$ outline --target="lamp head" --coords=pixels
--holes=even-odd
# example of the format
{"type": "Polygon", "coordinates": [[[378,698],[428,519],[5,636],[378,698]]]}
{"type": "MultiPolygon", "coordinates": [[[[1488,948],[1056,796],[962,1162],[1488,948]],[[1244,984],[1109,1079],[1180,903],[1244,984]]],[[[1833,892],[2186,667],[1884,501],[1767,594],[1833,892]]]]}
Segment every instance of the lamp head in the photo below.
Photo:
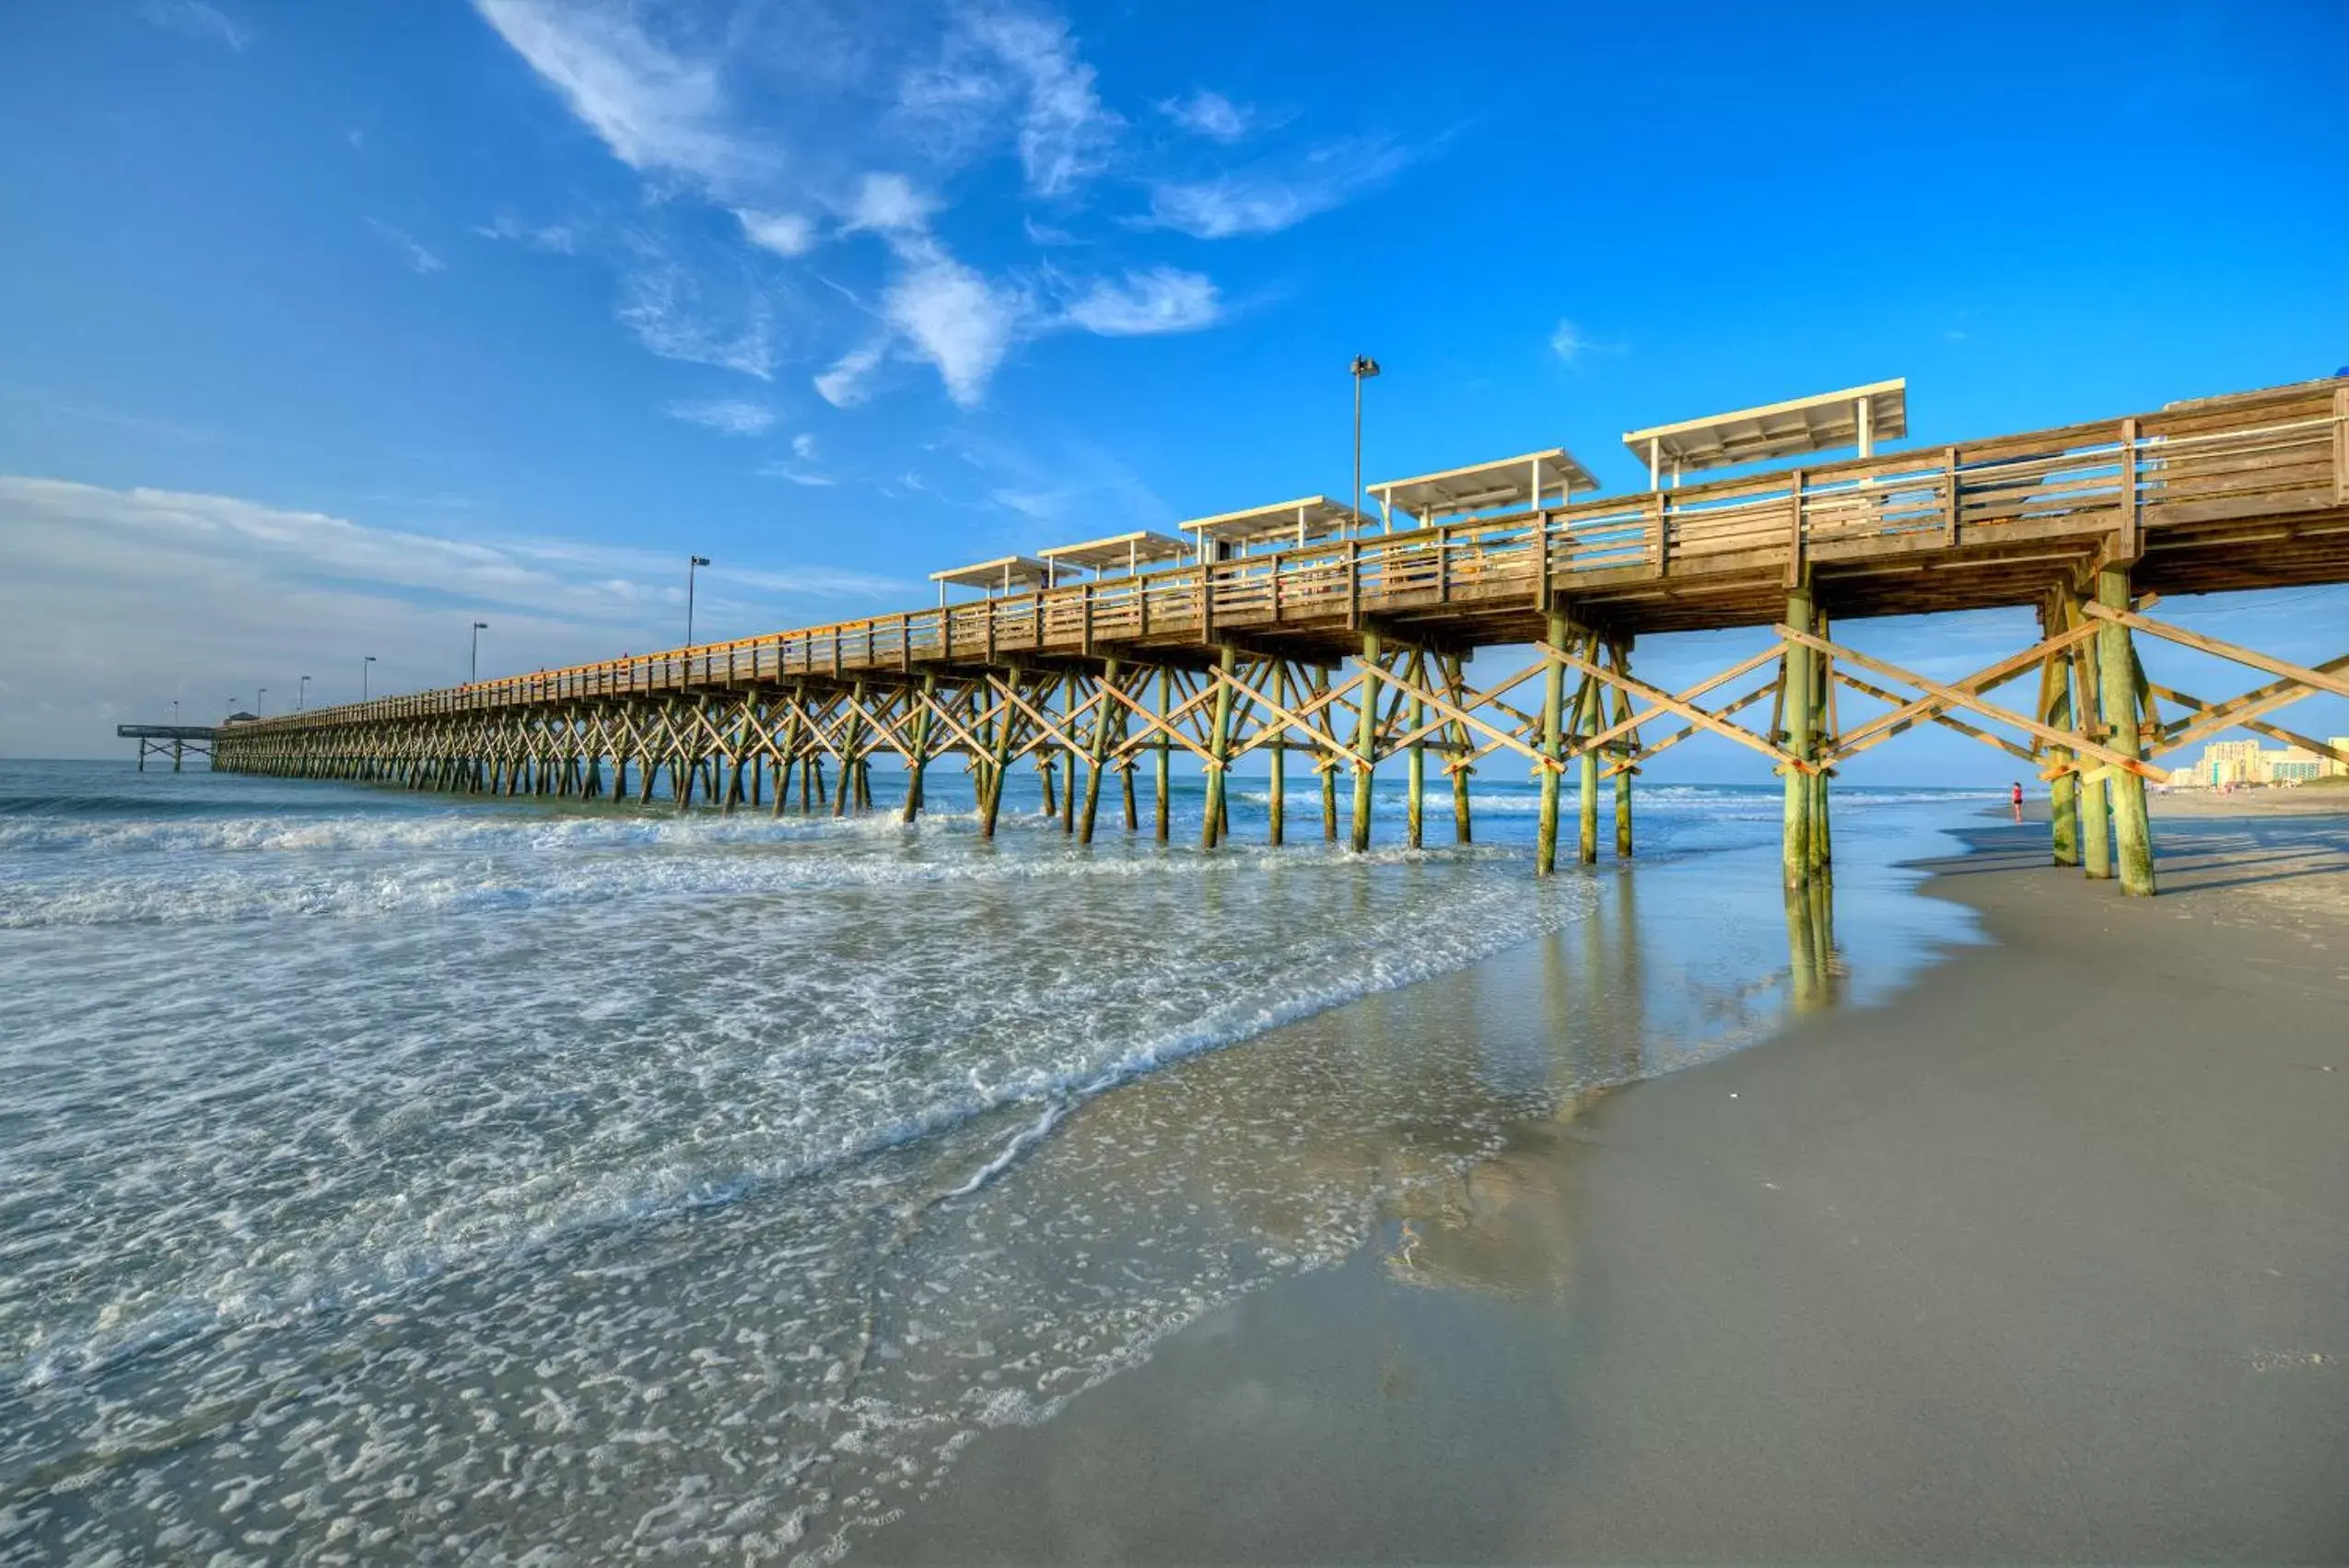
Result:
{"type": "Polygon", "coordinates": [[[1381,374],[1381,369],[1375,360],[1366,356],[1358,356],[1352,360],[1351,372],[1358,379],[1375,378],[1381,374]]]}
{"type": "Polygon", "coordinates": [[[709,566],[711,563],[709,558],[693,555],[689,559],[690,564],[695,567],[709,566]]]}
{"type": "Polygon", "coordinates": [[[488,623],[476,621],[473,624],[473,629],[476,630],[483,629],[488,629],[488,623]]]}

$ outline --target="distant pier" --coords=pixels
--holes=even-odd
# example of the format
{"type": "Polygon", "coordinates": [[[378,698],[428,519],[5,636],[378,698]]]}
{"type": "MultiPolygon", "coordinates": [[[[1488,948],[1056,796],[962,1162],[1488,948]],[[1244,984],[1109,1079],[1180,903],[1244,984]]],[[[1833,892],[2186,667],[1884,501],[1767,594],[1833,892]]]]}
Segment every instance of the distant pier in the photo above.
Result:
{"type": "Polygon", "coordinates": [[[145,771],[149,755],[169,756],[174,773],[182,771],[184,757],[190,754],[216,759],[216,743],[222,731],[217,727],[138,724],[117,724],[117,736],[138,741],[138,771],[145,771]]]}
{"type": "Polygon", "coordinates": [[[952,755],[976,778],[983,833],[994,832],[1009,770],[1032,763],[1064,831],[1089,842],[1113,773],[1126,830],[1141,832],[1135,772],[1151,771],[1155,837],[1169,837],[1169,758],[1182,750],[1207,774],[1206,848],[1229,833],[1225,777],[1250,752],[1268,758],[1273,842],[1289,831],[1291,758],[1312,772],[1323,837],[1339,837],[1338,794],[1350,793],[1350,842],[1367,848],[1374,770],[1400,757],[1409,772],[1407,841],[1420,845],[1428,758],[1451,778],[1455,838],[1470,838],[1469,775],[1495,757],[1529,767],[1541,783],[1536,871],[1555,870],[1571,775],[1579,860],[1599,858],[1605,791],[1614,854],[1633,852],[1632,780],[1644,761],[1698,733],[1724,737],[1767,758],[1785,781],[1784,871],[1791,889],[1828,876],[1832,860],[1826,780],[1841,762],[1926,721],[1948,727],[2031,765],[2054,795],[2052,859],[2144,895],[2156,890],[2144,781],[2167,777],[2156,759],[2245,722],[2339,762],[2349,755],[2273,724],[2275,711],[2317,691],[2349,696],[2348,659],[2308,668],[2167,624],[2151,614],[2163,596],[2349,582],[2349,381],[2338,379],[2172,404],[2157,412],[1880,456],[1873,442],[1906,429],[1905,385],[1894,381],[1626,434],[1651,487],[1610,497],[1560,449],[1369,486],[1379,517],[1317,496],[1194,521],[1176,535],[1133,532],[939,573],[938,606],[195,731],[124,725],[176,747],[205,738],[220,769],[480,792],[649,800],[664,769],[676,804],[846,813],[872,809],[869,759],[893,754],[906,766],[905,819],[921,811],[926,769],[952,755]],[[1836,640],[1844,621],[2017,606],[2038,612],[2039,638],[1958,681],[1933,680],[1836,640]],[[1767,626],[1772,645],[1677,693],[1638,680],[1631,655],[1642,637],[1767,626]],[[2252,671],[2263,684],[2217,703],[2148,684],[2133,643],[2144,635],[2199,649],[2252,671]],[[1688,474],[1841,448],[1859,456],[1698,484],[1688,474]],[[1495,644],[1526,647],[1528,661],[1470,688],[1465,658],[1495,644]],[[1992,690],[2036,674],[2039,691],[2025,712],[1989,701],[1992,690]],[[1858,692],[1887,711],[1844,726],[1837,693],[1858,692]]]}

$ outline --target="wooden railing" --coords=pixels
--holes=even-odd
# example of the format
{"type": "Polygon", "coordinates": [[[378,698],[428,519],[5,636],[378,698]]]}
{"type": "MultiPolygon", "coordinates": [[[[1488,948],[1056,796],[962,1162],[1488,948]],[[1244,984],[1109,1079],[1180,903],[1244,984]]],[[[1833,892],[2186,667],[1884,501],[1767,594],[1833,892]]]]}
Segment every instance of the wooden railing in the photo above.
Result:
{"type": "Polygon", "coordinates": [[[352,723],[762,680],[910,671],[935,661],[990,661],[1029,654],[1081,655],[1123,644],[1214,639],[1221,631],[1354,621],[1367,612],[1535,601],[1544,583],[1567,595],[1641,577],[1658,578],[1940,547],[1980,540],[1985,531],[2109,532],[2134,544],[2146,532],[2234,517],[2349,505],[2349,385],[2325,383],[2144,416],[1574,504],[1569,507],[1305,545],[1274,553],[626,658],[261,720],[270,726],[352,723]]]}

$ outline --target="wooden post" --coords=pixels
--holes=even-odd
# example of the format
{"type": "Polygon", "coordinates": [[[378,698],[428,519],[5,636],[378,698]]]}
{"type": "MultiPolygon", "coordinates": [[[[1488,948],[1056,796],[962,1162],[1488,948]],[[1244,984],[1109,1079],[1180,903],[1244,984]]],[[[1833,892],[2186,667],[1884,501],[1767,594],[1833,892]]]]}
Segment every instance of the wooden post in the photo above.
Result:
{"type": "MultiPolygon", "coordinates": [[[[1536,869],[1537,876],[1554,874],[1557,847],[1560,776],[1556,764],[1562,760],[1564,687],[1564,666],[1553,658],[1548,658],[1544,672],[1541,753],[1546,762],[1540,772],[1536,869]]],[[[1547,638],[1551,648],[1564,649],[1571,634],[1569,617],[1553,608],[1548,614],[1547,638]]]]}
{"type": "MultiPolygon", "coordinates": [[[[1454,739],[1453,758],[1448,766],[1452,781],[1456,843],[1466,845],[1472,841],[1470,779],[1473,770],[1469,761],[1474,746],[1467,725],[1455,720],[1452,726],[1454,739]]],[[[1448,661],[1451,689],[1455,701],[1465,686],[1461,658],[1454,655],[1448,661]]]]}
{"type": "MultiPolygon", "coordinates": [[[[2153,850],[2143,776],[2116,768],[2108,776],[2121,888],[2125,895],[2150,896],[2156,893],[2153,850]]],[[[2124,625],[2106,620],[2098,632],[2103,705],[2110,734],[2107,745],[2134,759],[2143,757],[2134,677],[2134,657],[2131,630],[2124,625]]],[[[2105,607],[2127,612],[2131,602],[2127,568],[2109,565],[2098,572],[2098,599],[2105,607]]]]}
{"type": "MultiPolygon", "coordinates": [[[[2078,866],[2080,860],[2079,779],[2072,766],[2075,755],[2067,748],[2050,747],[2050,761],[2060,769],[2050,782],[2051,804],[2051,845],[2053,863],[2060,867],[2078,866]]],[[[2072,653],[2068,649],[2051,656],[2043,668],[2041,721],[2051,729],[2068,730],[2072,725],[2072,653]]],[[[2043,638],[2063,629],[2061,607],[2051,601],[2041,607],[2040,623],[2043,638]]]]}
{"type": "MultiPolygon", "coordinates": [[[[1162,844],[1169,842],[1171,813],[1170,741],[1162,730],[1155,735],[1154,782],[1155,840],[1162,844]]],[[[1162,665],[1158,673],[1157,687],[1159,717],[1162,723],[1167,721],[1173,710],[1172,670],[1162,665]]]]}
{"type": "MultiPolygon", "coordinates": [[[[855,802],[858,747],[860,738],[860,715],[853,708],[843,738],[841,768],[834,805],[835,817],[846,816],[855,802]]],[[[861,705],[864,690],[863,682],[858,682],[851,687],[851,701],[861,705]]]]}
{"type": "MultiPolygon", "coordinates": [[[[1007,696],[998,696],[994,712],[989,720],[990,728],[984,732],[989,747],[989,762],[981,781],[982,802],[981,837],[992,839],[996,830],[1011,750],[1014,710],[1007,696]]],[[[1016,689],[1018,671],[1007,668],[1004,672],[1007,685],[1016,689]]]]}
{"type": "Polygon", "coordinates": [[[1224,808],[1227,786],[1226,776],[1233,708],[1233,689],[1227,678],[1234,673],[1236,661],[1234,649],[1227,645],[1220,649],[1206,783],[1206,799],[1201,839],[1202,848],[1215,848],[1224,829],[1224,808]]]}
{"type": "Polygon", "coordinates": [[[915,822],[922,807],[925,775],[931,738],[932,708],[935,693],[935,673],[925,673],[920,684],[912,744],[912,755],[908,759],[908,777],[901,819],[908,824],[915,822]]]}
{"type": "Polygon", "coordinates": [[[1361,633],[1361,661],[1363,676],[1356,730],[1355,753],[1357,766],[1354,779],[1350,848],[1359,854],[1369,849],[1372,837],[1371,819],[1376,738],[1380,645],[1378,634],[1371,630],[1361,633]]]}
{"type": "MultiPolygon", "coordinates": [[[[1268,845],[1277,848],[1283,844],[1285,821],[1285,731],[1281,731],[1269,744],[1268,804],[1268,845]]],[[[1294,706],[1285,662],[1275,660],[1273,666],[1276,703],[1285,708],[1294,706]]],[[[1279,721],[1276,716],[1268,721],[1279,721]]]]}
{"type": "MultiPolygon", "coordinates": [[[[2079,787],[2083,874],[2093,880],[2109,879],[2113,874],[2109,790],[2104,776],[2084,777],[2079,787]]],[[[2089,740],[2108,742],[2101,718],[2101,680],[2097,638],[2074,645],[2074,706],[2077,731],[2089,740]]],[[[2076,626],[2083,618],[2067,588],[2065,594],[2067,621],[2076,626]]]]}
{"type": "Polygon", "coordinates": [[[1104,689],[1097,711],[1090,755],[1083,809],[1078,837],[1081,843],[1089,844],[1093,841],[1103,770],[1105,764],[1112,730],[1112,708],[1118,706],[1107,694],[1107,689],[1116,685],[1118,678],[1118,663],[1113,659],[1105,661],[1101,678],[1104,689]]]}
{"type": "MultiPolygon", "coordinates": [[[[1338,821],[1336,778],[1336,757],[1325,749],[1316,755],[1315,768],[1319,777],[1325,842],[1335,843],[1338,838],[1338,821]]],[[[1327,672],[1317,668],[1312,681],[1316,696],[1326,695],[1329,685],[1327,672]]],[[[1323,729],[1330,728],[1330,713],[1326,708],[1321,710],[1323,729]]]]}
{"type": "MultiPolygon", "coordinates": [[[[1578,862],[1584,865],[1595,864],[1597,857],[1597,752],[1594,747],[1580,752],[1578,772],[1578,862]]],[[[1572,726],[1575,742],[1579,746],[1600,728],[1598,721],[1603,703],[1602,684],[1586,673],[1577,688],[1572,726]]],[[[1587,638],[1583,650],[1584,657],[1595,661],[1599,652],[1599,639],[1595,632],[1587,638]]]]}
{"type": "MultiPolygon", "coordinates": [[[[1407,755],[1408,800],[1407,804],[1407,843],[1414,850],[1422,848],[1425,774],[1424,742],[1415,738],[1408,745],[1407,755]]],[[[1407,666],[1407,679],[1410,685],[1407,729],[1416,731],[1425,723],[1425,704],[1420,693],[1426,682],[1426,661],[1423,649],[1413,651],[1407,666]]]]}
{"type": "MultiPolygon", "coordinates": [[[[1831,748],[1834,731],[1830,656],[1814,649],[1810,661],[1812,672],[1812,729],[1811,760],[1823,761],[1831,748]]],[[[1829,805],[1829,776],[1824,766],[1807,778],[1811,807],[1808,865],[1814,876],[1831,875],[1831,828],[1829,805]]],[[[1815,618],[1815,634],[1824,640],[1830,639],[1829,622],[1823,614],[1815,618]]]]}
{"type": "MultiPolygon", "coordinates": [[[[1786,643],[1784,675],[1785,748],[1794,760],[1784,764],[1784,793],[1782,865],[1785,884],[1792,889],[1807,881],[1810,871],[1812,808],[1808,774],[1795,763],[1810,759],[1813,686],[1810,650],[1803,644],[1790,640],[1786,643]]],[[[1788,591],[1786,624],[1794,630],[1807,634],[1812,630],[1812,600],[1807,587],[1796,587],[1788,591]]]]}
{"type": "MultiPolygon", "coordinates": [[[[1619,859],[1629,859],[1633,853],[1632,770],[1629,764],[1632,743],[1628,736],[1623,742],[1625,764],[1614,773],[1615,851],[1619,859]]],[[[1628,676],[1631,638],[1628,634],[1612,644],[1613,661],[1617,673],[1628,676]]],[[[1619,724],[1631,717],[1629,696],[1619,685],[1613,690],[1611,721],[1619,724]]]]}
{"type": "MultiPolygon", "coordinates": [[[[1061,825],[1064,835],[1073,836],[1076,828],[1076,773],[1077,755],[1072,748],[1066,752],[1067,772],[1061,807],[1061,825]]],[[[1071,670],[1064,681],[1063,730],[1073,730],[1075,709],[1078,706],[1078,675],[1071,670]]],[[[1091,610],[1090,591],[1088,587],[1085,605],[1088,617],[1091,610]]],[[[1089,623],[1085,647],[1089,653],[1091,645],[1089,623]]],[[[1105,708],[1109,699],[1104,696],[1102,702],[1105,708]]]]}

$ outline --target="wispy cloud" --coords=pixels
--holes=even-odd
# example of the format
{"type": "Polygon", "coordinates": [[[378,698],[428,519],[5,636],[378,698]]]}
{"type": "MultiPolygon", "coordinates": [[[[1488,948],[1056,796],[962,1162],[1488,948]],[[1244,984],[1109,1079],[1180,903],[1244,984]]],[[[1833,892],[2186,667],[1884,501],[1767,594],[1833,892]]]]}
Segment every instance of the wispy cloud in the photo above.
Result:
{"type": "Polygon", "coordinates": [[[755,244],[779,256],[797,257],[805,254],[814,247],[816,238],[814,223],[804,215],[737,209],[735,215],[747,237],[755,244]]]}
{"type": "Polygon", "coordinates": [[[403,230],[370,217],[365,220],[368,228],[392,249],[409,269],[420,275],[429,275],[444,270],[445,264],[440,258],[403,230]]]}
{"type": "Polygon", "coordinates": [[[1064,22],[1037,12],[970,6],[956,8],[938,58],[905,74],[896,96],[898,114],[940,135],[944,151],[955,152],[984,141],[991,126],[1009,114],[1028,189],[1038,196],[1061,197],[1105,167],[1123,120],[1101,102],[1094,68],[1082,61],[1064,22]]]}
{"type": "Polygon", "coordinates": [[[647,34],[632,10],[585,0],[555,6],[535,0],[475,0],[479,12],[621,161],[642,172],[682,176],[708,190],[721,193],[771,167],[774,157],[735,128],[715,60],[690,57],[647,34]]]}
{"type": "Polygon", "coordinates": [[[665,358],[727,369],[764,380],[771,379],[775,359],[771,309],[755,283],[743,283],[737,300],[729,306],[712,298],[715,287],[705,272],[689,268],[652,240],[641,234],[633,238],[616,316],[648,351],[665,358]]]}
{"type": "Polygon", "coordinates": [[[832,477],[822,473],[780,461],[775,461],[761,465],[755,472],[764,476],[780,478],[803,486],[817,487],[829,487],[836,483],[832,477]]]}
{"type": "Polygon", "coordinates": [[[1157,104],[1158,111],[1179,127],[1194,135],[1229,145],[1244,139],[1257,123],[1255,109],[1237,104],[1221,93],[1202,88],[1185,98],[1163,99],[1157,104]]]}
{"type": "Polygon", "coordinates": [[[501,213],[489,223],[474,227],[473,233],[484,238],[523,244],[534,249],[560,254],[574,254],[578,247],[578,236],[572,226],[560,224],[528,225],[509,213],[501,213]]]}
{"type": "Polygon", "coordinates": [[[1371,140],[1332,143],[1313,149],[1298,159],[1269,163],[1202,180],[1164,181],[1151,187],[1150,214],[1140,221],[1144,226],[1169,228],[1201,239],[1215,240],[1279,232],[1338,205],[1387,180],[1410,161],[1409,153],[1393,142],[1371,140]]]}
{"type": "Polygon", "coordinates": [[[887,355],[887,339],[864,344],[842,356],[832,367],[813,378],[813,384],[819,394],[835,406],[847,410],[868,401],[871,393],[873,377],[887,355]]]}
{"type": "Polygon", "coordinates": [[[706,400],[672,402],[665,410],[671,417],[733,436],[752,436],[763,433],[773,427],[777,416],[770,408],[738,399],[719,398],[706,400]]]}
{"type": "Polygon", "coordinates": [[[1594,345],[1576,323],[1570,320],[1560,319],[1548,342],[1551,351],[1561,361],[1571,365],[1586,355],[1594,345]]]}
{"type": "Polygon", "coordinates": [[[138,15],[150,24],[188,36],[220,42],[240,53],[245,49],[251,37],[248,29],[219,8],[203,0],[142,0],[138,15]]]}
{"type": "Polygon", "coordinates": [[[793,453],[803,461],[814,462],[817,457],[817,439],[812,434],[801,432],[793,436],[790,444],[793,453]]]}
{"type": "Polygon", "coordinates": [[[1067,320],[1077,327],[1104,336],[1140,335],[1197,331],[1212,325],[1221,318],[1221,307],[1215,284],[1204,275],[1170,267],[1157,267],[1145,272],[1128,272],[1121,282],[1099,281],[1070,303],[1066,311],[1067,320]]]}

